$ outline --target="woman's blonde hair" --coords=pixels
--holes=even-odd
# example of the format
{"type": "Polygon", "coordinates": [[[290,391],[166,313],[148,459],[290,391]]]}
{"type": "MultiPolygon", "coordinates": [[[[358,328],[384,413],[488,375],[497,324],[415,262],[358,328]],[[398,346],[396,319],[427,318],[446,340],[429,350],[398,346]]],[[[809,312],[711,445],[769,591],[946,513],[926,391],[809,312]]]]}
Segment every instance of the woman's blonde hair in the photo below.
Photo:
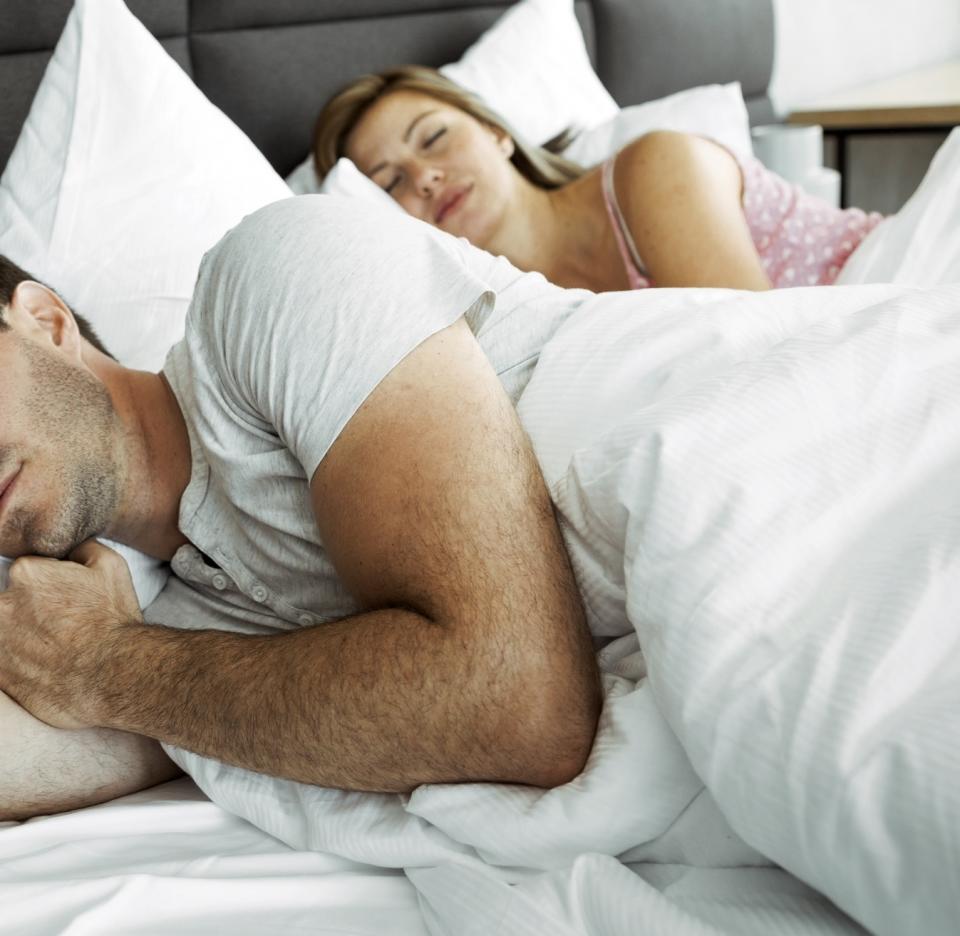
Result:
{"type": "Polygon", "coordinates": [[[323,179],[340,157],[344,156],[347,137],[370,106],[392,92],[406,90],[418,92],[458,108],[488,126],[511,137],[514,143],[514,152],[510,159],[521,174],[536,186],[549,189],[561,187],[582,175],[585,169],[555,152],[570,142],[572,134],[567,130],[542,146],[535,146],[528,143],[478,97],[446,78],[436,70],[420,66],[401,66],[380,73],[361,76],[333,96],[322,109],[315,126],[313,152],[314,165],[318,178],[323,179]]]}

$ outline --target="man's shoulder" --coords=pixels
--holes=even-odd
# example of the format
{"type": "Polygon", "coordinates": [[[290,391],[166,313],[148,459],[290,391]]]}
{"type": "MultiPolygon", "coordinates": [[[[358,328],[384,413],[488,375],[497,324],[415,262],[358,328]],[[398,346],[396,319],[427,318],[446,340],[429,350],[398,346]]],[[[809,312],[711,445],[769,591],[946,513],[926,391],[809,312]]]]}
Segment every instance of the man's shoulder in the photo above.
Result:
{"type": "Polygon", "coordinates": [[[361,199],[327,195],[302,195],[274,202],[245,217],[205,255],[196,286],[206,303],[215,295],[226,299],[234,286],[248,298],[284,283],[292,287],[339,288],[347,282],[354,291],[370,270],[377,270],[374,279],[389,279],[388,271],[406,269],[411,262],[429,265],[442,255],[463,263],[462,253],[450,245],[455,240],[446,234],[439,240],[431,227],[401,212],[366,203],[361,199]]]}
{"type": "Polygon", "coordinates": [[[321,238],[321,243],[332,250],[340,250],[360,240],[372,245],[393,233],[408,235],[418,225],[413,219],[400,212],[394,212],[358,199],[340,196],[315,194],[296,196],[269,204],[248,215],[223,237],[213,250],[219,252],[248,251],[252,245],[259,251],[267,251],[281,247],[288,248],[311,238],[321,238]]]}
{"type": "Polygon", "coordinates": [[[258,324],[260,316],[248,314],[250,310],[271,311],[271,323],[277,325],[276,315],[285,308],[282,297],[305,292],[309,294],[323,286],[329,271],[348,264],[357,265],[366,252],[360,239],[371,225],[363,210],[341,197],[316,195],[293,197],[269,204],[246,216],[207,251],[200,266],[190,311],[190,321],[193,325],[218,332],[241,313],[241,319],[250,327],[258,324]]]}
{"type": "Polygon", "coordinates": [[[314,223],[325,225],[346,224],[351,225],[357,222],[366,222],[371,215],[384,210],[360,200],[337,195],[311,194],[291,197],[267,204],[243,218],[233,231],[259,230],[263,228],[284,227],[291,224],[314,223]]]}

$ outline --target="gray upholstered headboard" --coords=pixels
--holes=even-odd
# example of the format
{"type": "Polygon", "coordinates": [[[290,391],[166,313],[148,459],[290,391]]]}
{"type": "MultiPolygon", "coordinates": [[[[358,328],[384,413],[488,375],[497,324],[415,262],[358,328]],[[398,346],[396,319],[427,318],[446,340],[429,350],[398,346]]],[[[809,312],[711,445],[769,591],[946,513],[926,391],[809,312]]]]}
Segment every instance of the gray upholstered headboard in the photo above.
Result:
{"type": "MultiPolygon", "coordinates": [[[[247,133],[281,174],[287,174],[308,151],[314,118],[325,98],[360,73],[409,62],[438,66],[454,60],[509,6],[513,0],[127,0],[128,4],[206,94],[247,133]]],[[[600,78],[623,107],[698,84],[741,80],[754,123],[773,115],[767,92],[773,60],[773,0],[576,0],[577,13],[600,78]]],[[[6,163],[73,0],[0,0],[0,169],[6,163]]]]}

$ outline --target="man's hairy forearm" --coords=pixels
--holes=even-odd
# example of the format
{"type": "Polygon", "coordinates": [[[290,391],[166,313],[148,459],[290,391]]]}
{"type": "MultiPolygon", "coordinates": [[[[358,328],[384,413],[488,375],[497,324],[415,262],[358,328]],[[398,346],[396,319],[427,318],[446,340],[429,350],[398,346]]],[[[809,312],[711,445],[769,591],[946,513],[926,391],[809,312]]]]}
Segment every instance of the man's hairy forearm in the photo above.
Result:
{"type": "Polygon", "coordinates": [[[181,773],[153,740],[107,729],[66,730],[54,728],[36,719],[4,694],[0,692],[0,821],[27,819],[37,815],[54,813],[102,802],[167,780],[181,773]]]}
{"type": "Polygon", "coordinates": [[[357,790],[406,791],[424,782],[487,780],[554,785],[577,775],[588,753],[597,715],[596,677],[589,640],[575,632],[560,638],[557,648],[532,648],[524,640],[512,646],[506,639],[464,640],[458,632],[413,612],[388,609],[288,634],[260,637],[144,626],[126,629],[101,661],[97,692],[101,723],[141,734],[256,771],[325,786],[357,790]]]}

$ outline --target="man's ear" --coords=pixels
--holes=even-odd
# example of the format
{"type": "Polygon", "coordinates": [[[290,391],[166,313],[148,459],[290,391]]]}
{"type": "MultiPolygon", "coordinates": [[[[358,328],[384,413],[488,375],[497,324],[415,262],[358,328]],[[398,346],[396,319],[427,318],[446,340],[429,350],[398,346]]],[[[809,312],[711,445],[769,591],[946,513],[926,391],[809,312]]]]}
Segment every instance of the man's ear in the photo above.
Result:
{"type": "Polygon", "coordinates": [[[8,319],[11,324],[15,322],[35,339],[45,340],[68,354],[80,354],[82,341],[77,324],[69,308],[54,291],[36,281],[26,280],[18,284],[12,296],[8,311],[8,319]]]}

